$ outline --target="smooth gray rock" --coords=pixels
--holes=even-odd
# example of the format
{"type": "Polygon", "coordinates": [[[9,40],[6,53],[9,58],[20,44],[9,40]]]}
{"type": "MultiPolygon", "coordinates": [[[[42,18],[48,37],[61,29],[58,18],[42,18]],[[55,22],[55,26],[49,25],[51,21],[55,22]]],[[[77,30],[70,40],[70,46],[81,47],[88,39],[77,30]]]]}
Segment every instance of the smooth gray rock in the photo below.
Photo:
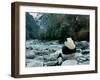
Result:
{"type": "Polygon", "coordinates": [[[51,54],[50,53],[50,58],[53,60],[57,60],[60,54],[62,54],[62,50],[60,49],[61,50],[57,50],[55,53],[51,54]]]}
{"type": "Polygon", "coordinates": [[[82,47],[80,48],[85,49],[89,48],[89,42],[85,41],[82,41],[80,42],[82,47]]]}
{"type": "Polygon", "coordinates": [[[77,65],[77,61],[75,60],[65,60],[61,65],[61,66],[72,65],[77,65]]]}
{"type": "Polygon", "coordinates": [[[43,67],[43,61],[35,60],[31,61],[33,62],[27,63],[27,67],[43,67]]]}
{"type": "Polygon", "coordinates": [[[26,59],[31,59],[35,58],[36,55],[35,54],[33,50],[30,50],[26,51],[26,59]]]}
{"type": "Polygon", "coordinates": [[[83,63],[90,60],[88,58],[90,57],[84,56],[79,57],[77,59],[78,63],[83,63]]]}
{"type": "Polygon", "coordinates": [[[32,59],[26,59],[26,64],[29,63],[30,63],[34,60],[32,59]]]}
{"type": "Polygon", "coordinates": [[[84,49],[86,50],[82,50],[82,54],[89,54],[90,52],[90,50],[88,49],[84,49]]]}
{"type": "Polygon", "coordinates": [[[68,60],[75,59],[75,53],[71,53],[73,54],[66,54],[68,55],[62,54],[61,53],[63,61],[68,60]]]}
{"type": "Polygon", "coordinates": [[[37,56],[33,59],[36,60],[44,61],[44,57],[42,56],[37,56]]]}
{"type": "Polygon", "coordinates": [[[82,53],[76,52],[75,55],[76,58],[79,57],[83,56],[82,53]]]}
{"type": "Polygon", "coordinates": [[[90,61],[85,61],[82,63],[77,63],[80,65],[85,65],[90,64],[90,61]]]}
{"type": "Polygon", "coordinates": [[[44,65],[45,66],[56,66],[57,65],[57,61],[47,61],[49,62],[45,62],[44,65]]]}
{"type": "Polygon", "coordinates": [[[41,56],[46,55],[50,52],[46,51],[48,50],[44,50],[40,51],[34,50],[34,52],[37,56],[41,56]]]}
{"type": "Polygon", "coordinates": [[[85,41],[81,41],[79,42],[75,42],[77,50],[78,49],[85,49],[89,48],[89,42],[85,41]]]}
{"type": "Polygon", "coordinates": [[[61,65],[63,61],[62,57],[59,57],[58,60],[58,65],[61,65]]]}

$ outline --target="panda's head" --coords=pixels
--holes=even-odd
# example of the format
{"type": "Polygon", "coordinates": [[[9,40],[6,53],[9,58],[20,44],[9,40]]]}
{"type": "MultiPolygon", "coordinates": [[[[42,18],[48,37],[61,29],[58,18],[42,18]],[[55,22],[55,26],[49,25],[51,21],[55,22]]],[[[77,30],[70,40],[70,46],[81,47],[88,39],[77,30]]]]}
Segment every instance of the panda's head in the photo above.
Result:
{"type": "Polygon", "coordinates": [[[64,45],[70,49],[75,49],[75,47],[76,47],[74,42],[70,36],[68,39],[67,37],[64,43],[64,45]]]}

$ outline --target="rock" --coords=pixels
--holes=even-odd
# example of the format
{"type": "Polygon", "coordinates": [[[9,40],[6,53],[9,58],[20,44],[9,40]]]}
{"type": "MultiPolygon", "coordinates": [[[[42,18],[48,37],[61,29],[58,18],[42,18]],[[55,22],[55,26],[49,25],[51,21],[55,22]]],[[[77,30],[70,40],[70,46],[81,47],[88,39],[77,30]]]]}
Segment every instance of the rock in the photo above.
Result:
{"type": "Polygon", "coordinates": [[[35,54],[33,51],[33,50],[29,51],[26,51],[26,57],[27,59],[31,59],[35,58],[36,55],[35,54]]]}
{"type": "Polygon", "coordinates": [[[75,42],[77,50],[78,49],[80,48],[81,49],[85,49],[89,48],[89,42],[85,41],[81,41],[79,42],[75,42]]]}
{"type": "Polygon", "coordinates": [[[27,64],[28,63],[29,63],[33,61],[33,59],[27,59],[25,60],[27,64]]]}
{"type": "Polygon", "coordinates": [[[86,61],[82,63],[77,63],[80,65],[86,65],[90,63],[90,61],[86,61]]]}
{"type": "Polygon", "coordinates": [[[80,44],[81,42],[81,49],[85,49],[89,48],[89,42],[85,41],[81,41],[80,44]]]}
{"type": "Polygon", "coordinates": [[[56,50],[54,49],[49,49],[49,52],[52,53],[56,52],[56,50]]]}
{"type": "Polygon", "coordinates": [[[62,56],[63,61],[73,59],[75,59],[75,53],[71,54],[64,55],[66,54],[61,54],[62,56]]]}
{"type": "Polygon", "coordinates": [[[48,55],[44,55],[44,60],[47,61],[53,61],[57,60],[59,55],[54,54],[50,54],[48,55]]]}
{"type": "Polygon", "coordinates": [[[27,62],[27,67],[43,67],[43,62],[38,60],[33,60],[32,62],[28,63],[27,62]]]}
{"type": "Polygon", "coordinates": [[[88,62],[89,60],[90,62],[90,55],[89,54],[85,54],[84,56],[88,62]]]}
{"type": "Polygon", "coordinates": [[[75,55],[76,58],[84,55],[81,54],[83,53],[76,52],[75,55]]]}
{"type": "Polygon", "coordinates": [[[42,56],[37,56],[33,59],[35,60],[39,60],[44,61],[44,57],[42,56]]]}
{"type": "Polygon", "coordinates": [[[43,58],[45,62],[50,61],[51,58],[50,55],[44,55],[43,58]]]}
{"type": "Polygon", "coordinates": [[[75,57],[78,58],[76,57],[83,56],[82,54],[82,50],[80,49],[76,49],[75,57]]]}
{"type": "Polygon", "coordinates": [[[82,50],[82,54],[89,54],[90,50],[89,52],[89,49],[84,49],[86,50],[82,50]]]}
{"type": "Polygon", "coordinates": [[[49,50],[47,47],[45,50],[49,50]]]}
{"type": "Polygon", "coordinates": [[[26,49],[31,50],[33,50],[33,47],[31,46],[27,47],[26,48],[26,49]]]}
{"type": "Polygon", "coordinates": [[[59,56],[58,61],[58,65],[61,65],[63,61],[61,56],[60,58],[59,56]]]}
{"type": "Polygon", "coordinates": [[[75,60],[65,60],[61,65],[61,66],[72,65],[77,65],[77,61],[75,60]]]}
{"type": "Polygon", "coordinates": [[[76,48],[77,49],[81,49],[81,46],[80,42],[75,42],[76,48]]]}
{"type": "Polygon", "coordinates": [[[60,50],[62,49],[58,50],[54,53],[49,56],[54,60],[56,59],[57,61],[57,57],[58,58],[61,53],[62,55],[62,50],[60,50]]]}
{"type": "Polygon", "coordinates": [[[82,63],[89,60],[85,57],[83,56],[79,57],[78,56],[77,61],[80,63],[82,63]]]}
{"type": "Polygon", "coordinates": [[[76,48],[76,52],[81,53],[82,53],[82,50],[78,48],[77,50],[76,48]]]}
{"type": "Polygon", "coordinates": [[[84,64],[90,64],[90,61],[86,61],[84,62],[82,63],[84,64]]]}
{"type": "Polygon", "coordinates": [[[47,52],[49,51],[45,50],[40,51],[34,50],[34,53],[39,56],[47,55],[49,53],[47,52]]]}
{"type": "Polygon", "coordinates": [[[49,62],[44,62],[44,66],[56,66],[57,65],[57,61],[47,61],[49,62]]]}

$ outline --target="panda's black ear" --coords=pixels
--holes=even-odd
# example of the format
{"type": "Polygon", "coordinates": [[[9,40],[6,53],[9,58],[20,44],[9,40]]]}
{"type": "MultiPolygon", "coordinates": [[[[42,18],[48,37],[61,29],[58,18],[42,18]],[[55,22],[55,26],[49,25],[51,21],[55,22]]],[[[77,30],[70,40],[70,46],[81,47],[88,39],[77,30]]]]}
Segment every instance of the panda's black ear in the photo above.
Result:
{"type": "Polygon", "coordinates": [[[72,38],[73,37],[69,34],[67,34],[66,39],[70,37],[72,38]]]}
{"type": "Polygon", "coordinates": [[[63,38],[64,40],[65,41],[67,37],[66,36],[63,38]]]}
{"type": "Polygon", "coordinates": [[[67,38],[64,40],[67,41],[67,38]]]}

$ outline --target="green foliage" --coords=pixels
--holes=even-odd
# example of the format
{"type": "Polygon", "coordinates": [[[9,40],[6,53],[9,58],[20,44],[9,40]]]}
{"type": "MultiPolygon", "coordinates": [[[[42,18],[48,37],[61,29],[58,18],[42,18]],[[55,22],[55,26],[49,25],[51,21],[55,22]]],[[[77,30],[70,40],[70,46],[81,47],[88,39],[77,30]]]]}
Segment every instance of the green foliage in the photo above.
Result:
{"type": "Polygon", "coordinates": [[[27,12],[26,13],[26,39],[33,39],[37,38],[39,29],[39,27],[36,23],[36,22],[32,16],[27,12]]]}
{"type": "Polygon", "coordinates": [[[62,42],[66,37],[71,36],[73,39],[77,40],[77,33],[83,30],[86,31],[90,32],[89,31],[89,15],[78,15],[62,14],[55,14],[43,13],[41,17],[40,18],[36,20],[28,13],[26,13],[26,30],[27,28],[26,34],[26,38],[28,39],[32,38],[30,39],[37,39],[35,38],[42,40],[58,40],[62,42]],[[44,29],[40,29],[41,25],[43,28],[44,29]],[[37,22],[40,21],[39,23],[37,22]]]}

